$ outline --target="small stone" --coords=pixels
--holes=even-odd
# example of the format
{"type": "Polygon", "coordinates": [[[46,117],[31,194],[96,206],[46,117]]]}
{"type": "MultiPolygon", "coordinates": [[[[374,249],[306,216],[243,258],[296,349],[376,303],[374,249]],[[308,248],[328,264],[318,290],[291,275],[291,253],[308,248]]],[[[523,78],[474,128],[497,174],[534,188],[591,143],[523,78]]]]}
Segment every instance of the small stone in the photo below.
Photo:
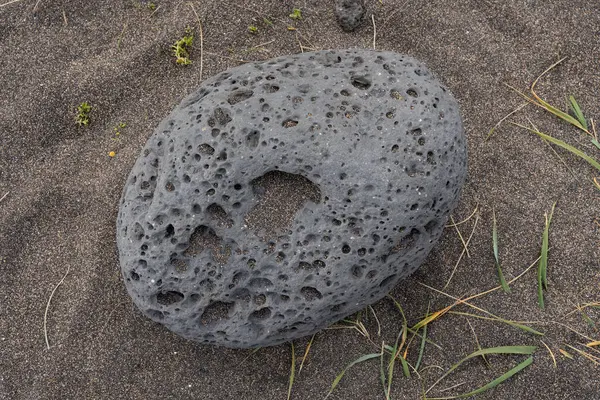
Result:
{"type": "Polygon", "coordinates": [[[344,31],[350,32],[359,27],[363,20],[366,10],[364,3],[364,0],[336,0],[335,7],[335,14],[338,22],[344,31]]]}
{"type": "Polygon", "coordinates": [[[419,61],[398,53],[361,50],[309,52],[240,66],[208,79],[160,124],[143,149],[125,183],[117,223],[117,241],[122,272],[129,295],[144,314],[182,336],[202,343],[244,348],[274,345],[312,334],[384,297],[398,282],[416,270],[438,240],[455,205],[466,176],[466,144],[457,102],[419,61]]]}

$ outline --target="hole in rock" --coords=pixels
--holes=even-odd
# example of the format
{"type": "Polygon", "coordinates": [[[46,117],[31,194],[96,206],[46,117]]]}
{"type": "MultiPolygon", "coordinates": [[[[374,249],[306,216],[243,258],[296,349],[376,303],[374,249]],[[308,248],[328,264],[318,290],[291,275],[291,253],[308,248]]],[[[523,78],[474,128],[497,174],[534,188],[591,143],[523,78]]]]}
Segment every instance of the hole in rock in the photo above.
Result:
{"type": "Polygon", "coordinates": [[[188,257],[192,257],[200,253],[206,249],[210,250],[214,259],[221,265],[226,264],[231,253],[231,248],[222,246],[222,238],[221,238],[215,234],[214,230],[204,225],[201,225],[195,229],[190,238],[188,247],[183,254],[188,257]]]}
{"type": "Polygon", "coordinates": [[[210,155],[214,154],[215,150],[213,147],[208,144],[204,143],[198,146],[198,151],[203,154],[210,155]]]}
{"type": "Polygon", "coordinates": [[[251,148],[255,148],[257,147],[260,140],[260,132],[256,131],[251,131],[246,137],[246,145],[247,145],[251,148]]]}
{"type": "Polygon", "coordinates": [[[371,80],[365,76],[355,76],[351,78],[351,84],[355,87],[362,90],[366,90],[370,88],[371,86],[371,80]]]}
{"type": "Polygon", "coordinates": [[[232,105],[240,102],[245,100],[249,98],[253,95],[253,91],[249,90],[245,90],[241,89],[243,90],[238,90],[230,94],[228,98],[228,103],[232,105]]]}
{"type": "Polygon", "coordinates": [[[223,207],[216,203],[212,203],[207,207],[206,211],[210,218],[216,221],[218,225],[229,228],[233,226],[233,220],[229,219],[227,214],[223,207]]]}
{"type": "Polygon", "coordinates": [[[267,307],[263,308],[255,311],[251,313],[249,317],[249,321],[254,322],[261,322],[271,317],[271,309],[267,307]]]}
{"type": "Polygon", "coordinates": [[[311,301],[315,299],[319,299],[323,298],[321,292],[316,289],[317,288],[306,286],[308,287],[303,287],[300,292],[305,299],[307,301],[311,301]]]}
{"type": "Polygon", "coordinates": [[[399,243],[392,248],[393,253],[401,251],[406,251],[410,250],[414,246],[420,235],[420,231],[414,227],[410,233],[403,237],[399,242],[399,243]]]}
{"type": "Polygon", "coordinates": [[[424,227],[425,231],[429,233],[430,233],[437,227],[438,223],[436,220],[430,220],[424,227]]]}
{"type": "Polygon", "coordinates": [[[254,278],[249,281],[248,286],[253,288],[256,289],[264,289],[273,286],[273,284],[270,279],[264,278],[254,278]]]}
{"type": "Polygon", "coordinates": [[[391,284],[396,278],[396,274],[393,274],[384,279],[379,285],[379,287],[383,288],[391,284]]]}
{"type": "Polygon", "coordinates": [[[298,121],[291,119],[286,119],[282,124],[283,127],[288,128],[296,126],[298,123],[298,121]]]}
{"type": "Polygon", "coordinates": [[[258,236],[264,238],[272,238],[291,226],[296,214],[308,200],[318,204],[321,199],[320,188],[308,179],[300,175],[287,173],[279,170],[267,172],[267,173],[251,181],[250,184],[254,193],[258,198],[258,202],[245,217],[245,221],[249,228],[258,236]]]}
{"type": "Polygon", "coordinates": [[[231,310],[233,309],[234,303],[216,301],[209,304],[205,309],[203,313],[200,318],[201,324],[206,325],[211,325],[217,323],[223,319],[227,319],[231,310]]]}
{"type": "Polygon", "coordinates": [[[171,305],[175,303],[179,302],[183,300],[184,296],[182,293],[175,291],[169,291],[165,292],[159,292],[157,295],[157,302],[162,305],[171,305]]]}
{"type": "Polygon", "coordinates": [[[221,108],[216,108],[213,115],[215,120],[221,125],[224,126],[228,124],[232,119],[228,111],[221,108]]]}
{"type": "Polygon", "coordinates": [[[280,87],[276,85],[269,84],[265,84],[264,87],[267,93],[274,93],[278,91],[279,91],[280,87]]]}

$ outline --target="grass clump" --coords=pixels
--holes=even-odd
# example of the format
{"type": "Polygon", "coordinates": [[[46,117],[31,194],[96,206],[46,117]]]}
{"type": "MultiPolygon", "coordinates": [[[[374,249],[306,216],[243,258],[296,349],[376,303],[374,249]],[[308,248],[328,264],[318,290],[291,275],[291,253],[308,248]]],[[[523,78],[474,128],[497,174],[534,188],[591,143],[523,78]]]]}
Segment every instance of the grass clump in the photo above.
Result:
{"type": "Polygon", "coordinates": [[[89,125],[90,121],[90,114],[92,109],[91,105],[87,102],[82,102],[77,108],[77,113],[75,119],[76,124],[80,126],[85,126],[89,125]]]}
{"type": "Polygon", "coordinates": [[[259,29],[257,26],[251,25],[247,27],[249,28],[248,29],[249,33],[254,34],[258,33],[259,29]]]}
{"type": "Polygon", "coordinates": [[[188,65],[192,63],[190,56],[190,51],[193,44],[193,34],[191,28],[187,27],[185,31],[186,34],[180,39],[176,41],[174,45],[172,46],[173,54],[176,60],[176,63],[180,65],[188,65]]]}
{"type": "Polygon", "coordinates": [[[302,14],[300,9],[298,8],[294,8],[289,16],[292,19],[297,20],[301,20],[302,18],[302,14]]]}

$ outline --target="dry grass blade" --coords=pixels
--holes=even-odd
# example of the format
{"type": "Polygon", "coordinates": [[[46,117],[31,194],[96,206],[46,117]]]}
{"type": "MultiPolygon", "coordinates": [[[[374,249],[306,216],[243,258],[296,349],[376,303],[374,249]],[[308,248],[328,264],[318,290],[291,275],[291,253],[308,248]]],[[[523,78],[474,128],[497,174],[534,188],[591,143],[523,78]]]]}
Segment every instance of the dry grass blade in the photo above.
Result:
{"type": "Polygon", "coordinates": [[[503,382],[507,380],[522,370],[532,364],[533,360],[533,357],[529,357],[524,361],[519,364],[501,376],[497,378],[485,385],[473,391],[459,395],[446,397],[434,398],[430,398],[427,400],[448,400],[452,399],[465,398],[477,395],[485,391],[493,388],[497,386],[503,382]]]}
{"type": "Polygon", "coordinates": [[[506,293],[510,293],[511,291],[506,281],[501,268],[499,260],[498,241],[497,226],[497,222],[496,217],[495,210],[493,210],[493,230],[492,234],[493,238],[493,250],[496,266],[498,273],[500,281],[502,287],[506,293]]]}
{"type": "MultiPolygon", "coordinates": [[[[474,338],[477,348],[478,351],[482,350],[482,348],[478,339],[478,337],[469,319],[465,318],[473,334],[474,338]]],[[[484,354],[481,355],[481,356],[487,368],[491,368],[491,366],[484,354]]]]}
{"type": "Polygon", "coordinates": [[[368,306],[368,307],[372,313],[374,317],[377,324],[378,329],[377,334],[379,337],[381,334],[381,327],[380,322],[375,311],[372,306],[368,306]]]}
{"type": "Polygon", "coordinates": [[[580,123],[577,119],[553,106],[546,102],[540,98],[533,92],[534,98],[528,96],[512,86],[507,84],[508,87],[513,90],[524,98],[531,103],[540,107],[553,114],[559,118],[573,125],[584,132],[589,133],[580,123]]]}
{"type": "MultiPolygon", "coordinates": [[[[449,310],[459,304],[464,304],[470,307],[490,316],[492,320],[498,321],[537,335],[545,335],[541,332],[539,332],[527,326],[522,323],[508,320],[501,318],[488,311],[474,305],[467,301],[480,296],[482,294],[477,294],[469,297],[465,299],[460,299],[453,296],[440,290],[434,288],[425,284],[418,282],[421,285],[431,290],[444,295],[456,301],[455,303],[437,312],[443,311],[443,313],[449,312],[449,310]]],[[[482,319],[487,319],[489,318],[471,314],[456,312],[451,312],[460,315],[465,315],[474,317],[482,319]]],[[[428,323],[432,321],[428,321],[424,323],[428,323]]],[[[420,322],[424,322],[424,320],[420,322]]]]}
{"type": "Polygon", "coordinates": [[[43,328],[46,345],[48,350],[50,349],[50,346],[47,333],[47,316],[51,301],[55,293],[59,286],[63,283],[67,276],[70,270],[70,265],[68,265],[67,270],[62,278],[54,288],[51,293],[48,300],[45,310],[43,321],[43,328]]]}
{"type": "Polygon", "coordinates": [[[2,4],[0,4],[0,8],[1,8],[8,5],[21,1],[23,0],[13,0],[2,4]]]}
{"type": "Polygon", "coordinates": [[[447,225],[444,226],[447,228],[448,228],[461,225],[467,222],[475,215],[478,210],[478,204],[477,204],[474,209],[473,211],[468,217],[461,221],[460,222],[447,225]]]}
{"type": "Polygon", "coordinates": [[[561,354],[567,358],[571,359],[572,360],[575,358],[569,353],[565,350],[563,349],[559,349],[559,351],[561,354]]]}
{"type": "Polygon", "coordinates": [[[574,118],[570,115],[551,105],[547,102],[540,98],[535,91],[535,87],[540,79],[546,74],[566,59],[566,56],[550,66],[541,74],[535,79],[531,86],[530,91],[534,99],[534,104],[538,105],[559,118],[575,126],[585,132],[589,133],[587,126],[582,125],[578,119],[574,118]]]}
{"type": "Polygon", "coordinates": [[[376,26],[375,21],[374,14],[372,14],[372,18],[373,32],[373,50],[376,50],[376,26]]]}
{"type": "Polygon", "coordinates": [[[330,396],[337,386],[347,371],[356,364],[364,362],[374,358],[381,357],[381,353],[372,353],[370,354],[364,355],[353,361],[344,368],[341,373],[336,376],[328,393],[325,398],[326,400],[330,396]]]}
{"type": "Polygon", "coordinates": [[[307,358],[312,345],[314,339],[316,334],[313,334],[306,348],[303,356],[302,361],[300,365],[298,371],[298,373],[299,375],[307,358]]]}
{"type": "Polygon", "coordinates": [[[10,192],[5,193],[0,199],[0,203],[1,202],[7,197],[10,192]]]}
{"type": "Polygon", "coordinates": [[[600,346],[600,341],[593,341],[591,342],[586,344],[586,346],[590,347],[599,346],[600,346]]]}
{"type": "Polygon", "coordinates": [[[519,111],[527,105],[530,103],[523,103],[515,109],[509,113],[496,123],[490,130],[488,134],[485,139],[485,141],[489,140],[489,139],[493,134],[498,127],[507,119],[511,116],[519,111]]]}
{"type": "Polygon", "coordinates": [[[427,325],[445,314],[451,310],[452,308],[461,303],[458,301],[448,306],[429,315],[422,320],[420,321],[412,327],[413,330],[417,330],[427,325]]]}
{"type": "Polygon", "coordinates": [[[291,344],[291,366],[289,378],[289,382],[287,396],[287,400],[290,400],[293,386],[295,377],[295,366],[296,364],[295,349],[293,341],[291,344]]]}
{"type": "Polygon", "coordinates": [[[538,267],[538,303],[540,308],[544,309],[544,301],[543,290],[547,290],[547,272],[548,252],[549,230],[550,225],[553,214],[555,209],[556,201],[552,207],[550,214],[545,213],[545,227],[543,232],[541,253],[540,257],[540,261],[538,267]]]}
{"type": "Polygon", "coordinates": [[[252,349],[249,355],[244,358],[238,365],[238,367],[241,366],[257,352],[261,349],[261,347],[257,347],[257,348],[252,349]]]}
{"type": "Polygon", "coordinates": [[[477,213],[474,221],[472,230],[460,255],[457,261],[449,278],[444,287],[444,289],[448,287],[465,253],[476,229],[479,219],[479,214],[477,213]]]}
{"type": "Polygon", "coordinates": [[[538,135],[543,139],[548,141],[564,149],[581,158],[587,162],[599,171],[600,171],[600,162],[591,157],[584,152],[568,144],[561,140],[555,138],[549,135],[543,133],[536,129],[533,129],[517,123],[512,122],[513,125],[523,128],[532,132],[538,135]]]}
{"type": "MultiPolygon", "coordinates": [[[[487,317],[475,314],[463,312],[455,311],[450,311],[447,313],[451,314],[458,315],[480,319],[495,322],[500,322],[533,334],[541,336],[544,336],[545,334],[534,329],[524,324],[528,322],[520,322],[509,320],[504,319],[499,317],[487,317]]],[[[469,303],[464,302],[466,305],[477,308],[469,303]]],[[[487,311],[480,309],[484,312],[488,312],[487,311]]],[[[492,315],[494,314],[488,313],[492,315]]]]}
{"type": "Polygon", "coordinates": [[[199,28],[200,40],[200,68],[199,75],[200,80],[202,80],[203,68],[203,29],[201,21],[195,9],[194,5],[190,1],[189,5],[192,9],[194,14],[195,14],[198,24],[199,28]]]}
{"type": "Polygon", "coordinates": [[[467,245],[458,227],[453,218],[453,216],[450,216],[450,217],[452,224],[452,225],[455,229],[460,240],[463,245],[463,247],[465,250],[467,257],[471,258],[470,257],[470,253],[469,253],[467,245]]]}
{"type": "Polygon", "coordinates": [[[553,364],[555,369],[557,368],[557,364],[556,359],[553,353],[548,345],[543,341],[540,342],[545,346],[549,353],[553,362],[553,364]]]}
{"type": "Polygon", "coordinates": [[[572,346],[567,344],[568,345],[566,346],[575,351],[585,358],[589,360],[596,365],[600,365],[600,357],[595,356],[572,346]]]}

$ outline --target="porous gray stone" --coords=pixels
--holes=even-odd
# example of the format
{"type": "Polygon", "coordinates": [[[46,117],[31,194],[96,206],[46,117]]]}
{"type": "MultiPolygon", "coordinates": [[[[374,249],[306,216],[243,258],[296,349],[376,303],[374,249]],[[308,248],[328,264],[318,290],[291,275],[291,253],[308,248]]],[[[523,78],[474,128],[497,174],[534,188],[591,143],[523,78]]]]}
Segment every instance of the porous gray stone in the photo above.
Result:
{"type": "Polygon", "coordinates": [[[363,20],[366,10],[364,3],[364,0],[336,0],[335,5],[335,15],[338,22],[344,31],[350,32],[359,27],[363,20]]]}
{"type": "Polygon", "coordinates": [[[349,50],[307,53],[239,66],[207,80],[163,121],[146,144],[128,178],[123,191],[117,223],[117,238],[121,266],[127,290],[142,313],[188,339],[230,347],[250,347],[274,345],[313,333],[383,297],[397,282],[417,269],[437,241],[457,200],[466,175],[466,147],[457,102],[424,66],[411,57],[389,52],[349,50]]]}

